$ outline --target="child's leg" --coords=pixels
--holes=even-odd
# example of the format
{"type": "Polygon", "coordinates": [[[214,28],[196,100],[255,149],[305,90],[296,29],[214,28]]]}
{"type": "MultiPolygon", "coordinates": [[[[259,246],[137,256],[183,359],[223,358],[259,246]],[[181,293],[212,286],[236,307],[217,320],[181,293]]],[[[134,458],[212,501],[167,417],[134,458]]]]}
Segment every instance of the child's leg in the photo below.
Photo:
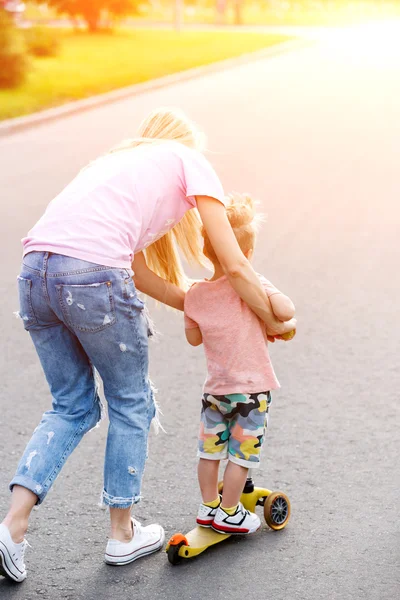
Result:
{"type": "Polygon", "coordinates": [[[218,399],[209,394],[203,394],[198,453],[199,460],[198,469],[198,478],[203,501],[199,508],[196,521],[198,525],[205,527],[211,527],[215,517],[220,501],[218,490],[218,476],[220,460],[227,458],[227,448],[229,436],[229,423],[225,419],[218,406],[218,399]]]}
{"type": "Polygon", "coordinates": [[[198,478],[203,501],[206,504],[213,503],[218,497],[218,476],[220,460],[211,460],[203,458],[200,458],[198,466],[198,478]]]}
{"type": "Polygon", "coordinates": [[[225,472],[222,502],[216,513],[214,520],[211,525],[213,529],[221,533],[236,534],[246,534],[255,532],[261,525],[260,519],[256,514],[246,510],[240,502],[240,497],[243,490],[250,466],[254,468],[258,466],[270,400],[270,392],[256,394],[232,394],[225,397],[231,406],[230,431],[228,446],[229,462],[225,472]]]}
{"type": "Polygon", "coordinates": [[[203,502],[207,504],[212,503],[219,498],[218,489],[218,475],[220,460],[227,458],[227,450],[229,435],[229,423],[219,409],[218,401],[216,397],[206,393],[203,395],[199,438],[198,455],[199,459],[198,472],[198,476],[203,502]]]}
{"type": "Polygon", "coordinates": [[[249,469],[229,461],[224,473],[222,501],[221,506],[225,509],[229,509],[237,506],[244,488],[249,469]]]}

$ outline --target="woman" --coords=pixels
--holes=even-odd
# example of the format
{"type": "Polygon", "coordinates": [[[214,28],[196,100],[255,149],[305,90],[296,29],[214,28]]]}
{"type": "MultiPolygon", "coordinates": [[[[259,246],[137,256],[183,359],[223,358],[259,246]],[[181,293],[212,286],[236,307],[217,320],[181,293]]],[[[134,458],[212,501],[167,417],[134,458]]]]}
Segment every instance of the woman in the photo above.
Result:
{"type": "Polygon", "coordinates": [[[27,576],[24,564],[25,536],[32,508],[43,501],[66,460],[87,431],[95,427],[101,417],[101,405],[97,390],[94,369],[101,375],[108,405],[109,425],[105,459],[103,501],[110,509],[111,531],[105,557],[107,564],[125,564],[162,548],[165,533],[160,525],[142,526],[131,517],[131,507],[140,499],[141,481],[146,457],[149,426],[156,412],[148,374],[148,322],[137,289],[165,304],[183,311],[185,283],[176,245],[190,261],[201,262],[200,231],[202,222],[215,252],[234,289],[265,322],[269,335],[281,334],[293,329],[295,322],[282,323],[276,320],[256,274],[242,253],[226,217],[223,189],[217,176],[201,152],[202,137],[193,124],[180,112],[164,109],[154,112],[143,123],[137,137],[86,167],[51,203],[43,216],[23,241],[24,255],[21,274],[18,280],[22,323],[31,336],[49,384],[53,400],[52,409],[44,414],[25,451],[10,486],[12,493],[10,510],[0,527],[0,574],[20,583],[27,576]]]}

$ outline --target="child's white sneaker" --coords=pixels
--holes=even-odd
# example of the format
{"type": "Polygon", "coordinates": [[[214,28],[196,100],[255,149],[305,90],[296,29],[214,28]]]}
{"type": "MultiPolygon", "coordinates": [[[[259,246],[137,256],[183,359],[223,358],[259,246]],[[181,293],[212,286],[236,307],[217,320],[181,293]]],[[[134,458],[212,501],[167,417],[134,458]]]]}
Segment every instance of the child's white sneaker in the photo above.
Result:
{"type": "Polygon", "coordinates": [[[219,533],[240,534],[248,534],[253,533],[258,530],[261,525],[261,521],[257,515],[245,509],[241,503],[239,503],[234,514],[227,514],[220,506],[217,510],[215,518],[212,524],[212,528],[219,533]]]}
{"type": "Polygon", "coordinates": [[[220,505],[215,507],[211,507],[201,503],[199,507],[197,518],[196,520],[197,524],[203,527],[211,527],[216,515],[218,509],[220,505]]]}
{"type": "Polygon", "coordinates": [[[13,541],[7,527],[3,523],[0,526],[0,575],[19,583],[26,579],[27,574],[24,562],[24,555],[27,544],[26,540],[18,544],[13,541]]]}
{"type": "Polygon", "coordinates": [[[165,533],[163,528],[159,524],[154,524],[144,527],[139,522],[132,518],[133,534],[132,541],[125,543],[114,539],[110,539],[107,544],[105,556],[105,563],[118,566],[133,562],[139,558],[150,554],[160,550],[163,546],[165,538],[165,533]]]}

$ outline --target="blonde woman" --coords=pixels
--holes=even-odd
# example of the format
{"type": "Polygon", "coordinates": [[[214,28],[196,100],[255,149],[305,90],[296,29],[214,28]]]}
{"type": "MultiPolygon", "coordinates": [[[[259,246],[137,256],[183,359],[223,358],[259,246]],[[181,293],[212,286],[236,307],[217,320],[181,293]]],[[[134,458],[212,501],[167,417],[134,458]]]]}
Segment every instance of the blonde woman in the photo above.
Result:
{"type": "Polygon", "coordinates": [[[256,274],[240,249],[226,215],[224,193],[218,177],[201,152],[202,136],[186,116],[177,111],[162,109],[154,112],[143,122],[137,137],[90,164],[51,202],[43,216],[23,240],[24,255],[21,273],[18,279],[21,321],[32,338],[52,394],[52,409],[45,413],[27,446],[10,486],[12,492],[10,509],[0,528],[0,573],[19,583],[27,577],[24,562],[25,540],[29,517],[34,505],[42,503],[65,462],[82,438],[101,419],[101,406],[94,375],[95,368],[102,378],[108,407],[109,424],[104,471],[103,503],[110,508],[111,532],[104,557],[108,564],[123,565],[160,549],[164,541],[164,531],[160,525],[141,526],[131,515],[132,505],[139,501],[150,424],[155,415],[155,406],[148,375],[148,324],[137,289],[163,303],[184,311],[185,281],[178,254],[177,245],[188,260],[201,263],[200,231],[203,224],[216,255],[233,288],[265,323],[270,334],[281,334],[294,328],[294,320],[284,323],[276,319],[256,274]]]}

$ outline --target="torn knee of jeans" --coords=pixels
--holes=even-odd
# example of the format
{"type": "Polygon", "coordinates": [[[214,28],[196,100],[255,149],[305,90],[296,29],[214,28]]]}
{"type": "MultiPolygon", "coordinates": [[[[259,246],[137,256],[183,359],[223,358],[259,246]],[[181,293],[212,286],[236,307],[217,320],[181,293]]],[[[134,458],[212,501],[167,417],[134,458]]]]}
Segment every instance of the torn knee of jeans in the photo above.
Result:
{"type": "Polygon", "coordinates": [[[132,466],[129,466],[128,469],[128,473],[131,475],[135,475],[137,472],[136,468],[132,466]]]}
{"type": "Polygon", "coordinates": [[[153,407],[152,423],[155,433],[158,434],[160,430],[165,433],[166,433],[165,429],[161,423],[161,419],[162,411],[160,408],[159,404],[156,399],[157,390],[154,385],[150,379],[150,387],[149,400],[153,407]]]}
{"type": "Polygon", "coordinates": [[[121,342],[119,344],[119,348],[121,352],[125,353],[127,350],[127,345],[121,342]]]}
{"type": "Polygon", "coordinates": [[[13,313],[16,318],[23,321],[29,321],[29,317],[27,315],[23,315],[18,311],[17,311],[13,313]]]}
{"type": "Polygon", "coordinates": [[[105,416],[105,408],[103,403],[98,392],[99,387],[99,383],[97,371],[94,370],[95,383],[96,389],[96,395],[95,404],[97,404],[99,411],[99,416],[95,425],[89,429],[88,433],[89,432],[99,428],[102,421],[104,420],[105,416]]]}
{"type": "Polygon", "coordinates": [[[157,332],[153,321],[148,310],[147,306],[144,306],[143,310],[143,314],[146,321],[147,329],[147,334],[149,338],[155,336],[157,332]]]}

